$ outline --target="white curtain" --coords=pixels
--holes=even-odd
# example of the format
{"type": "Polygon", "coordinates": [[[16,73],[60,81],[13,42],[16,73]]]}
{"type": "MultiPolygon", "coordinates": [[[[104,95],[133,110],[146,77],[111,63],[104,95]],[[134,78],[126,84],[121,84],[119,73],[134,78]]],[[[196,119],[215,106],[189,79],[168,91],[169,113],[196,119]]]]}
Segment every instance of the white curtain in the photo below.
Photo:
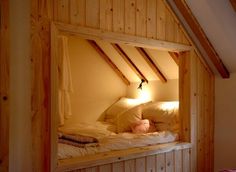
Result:
{"type": "Polygon", "coordinates": [[[59,39],[59,63],[58,67],[59,81],[58,100],[59,106],[59,123],[60,125],[64,125],[65,118],[66,119],[68,119],[72,114],[71,110],[70,93],[74,92],[73,91],[72,81],[71,72],[69,55],[68,50],[68,38],[64,36],[60,36],[59,39]]]}

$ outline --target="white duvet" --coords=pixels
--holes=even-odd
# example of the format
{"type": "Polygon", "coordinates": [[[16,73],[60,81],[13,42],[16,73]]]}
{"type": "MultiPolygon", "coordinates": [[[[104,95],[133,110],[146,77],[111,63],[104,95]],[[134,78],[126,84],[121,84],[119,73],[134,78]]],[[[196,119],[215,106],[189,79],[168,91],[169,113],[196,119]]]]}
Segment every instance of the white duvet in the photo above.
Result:
{"type": "Polygon", "coordinates": [[[58,159],[62,159],[81,156],[90,154],[94,154],[100,152],[105,152],[115,150],[119,150],[131,148],[136,147],[141,147],[151,145],[176,141],[178,138],[178,134],[167,131],[149,133],[145,134],[123,133],[115,134],[116,126],[108,123],[98,122],[94,124],[78,124],[71,127],[63,127],[58,130],[66,132],[71,132],[89,136],[97,138],[99,142],[100,147],[90,147],[80,148],[65,144],[58,143],[58,159]]]}

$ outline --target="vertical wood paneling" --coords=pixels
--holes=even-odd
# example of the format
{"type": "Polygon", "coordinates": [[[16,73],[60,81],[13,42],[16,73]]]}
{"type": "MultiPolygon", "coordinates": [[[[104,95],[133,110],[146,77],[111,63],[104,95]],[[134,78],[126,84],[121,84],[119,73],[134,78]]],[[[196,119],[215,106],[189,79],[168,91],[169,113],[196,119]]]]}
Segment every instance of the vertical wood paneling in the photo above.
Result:
{"type": "Polygon", "coordinates": [[[129,160],[125,161],[125,172],[135,172],[135,160],[133,159],[131,160],[129,160]]]}
{"type": "Polygon", "coordinates": [[[204,171],[204,141],[205,143],[204,136],[204,128],[205,130],[204,123],[204,86],[205,83],[204,78],[204,69],[199,60],[198,61],[198,78],[197,76],[198,83],[198,113],[197,122],[198,120],[197,129],[197,139],[198,139],[197,143],[198,161],[198,171],[204,171]]]}
{"type": "Polygon", "coordinates": [[[98,167],[92,167],[90,168],[86,168],[85,172],[98,172],[98,167]]]}
{"type": "Polygon", "coordinates": [[[147,6],[146,0],[136,0],[136,34],[137,36],[141,36],[146,37],[146,32],[147,26],[146,28],[147,22],[147,17],[146,4],[147,6]]]}
{"type": "Polygon", "coordinates": [[[0,8],[0,19],[1,23],[0,34],[1,39],[0,40],[0,133],[1,137],[0,142],[0,171],[3,172],[8,172],[9,170],[9,119],[10,115],[9,108],[9,84],[10,80],[9,75],[9,53],[10,55],[9,49],[10,45],[9,44],[9,1],[1,1],[0,8]]]}
{"type": "Polygon", "coordinates": [[[100,0],[100,28],[104,30],[111,31],[112,31],[113,17],[113,13],[112,0],[100,0]]]}
{"type": "Polygon", "coordinates": [[[124,161],[120,161],[122,162],[117,162],[112,164],[112,172],[124,172],[124,161]]]}
{"type": "Polygon", "coordinates": [[[112,172],[112,165],[110,164],[107,164],[99,166],[99,172],[112,172]]]}
{"type": "Polygon", "coordinates": [[[156,155],[156,171],[159,172],[165,172],[165,168],[166,170],[165,165],[165,154],[163,153],[164,154],[160,154],[156,155]]]}
{"type": "Polygon", "coordinates": [[[172,42],[175,42],[174,37],[175,39],[175,35],[174,35],[175,33],[174,28],[175,30],[174,25],[175,25],[174,20],[171,14],[168,9],[165,9],[166,18],[165,25],[166,25],[165,28],[166,28],[165,35],[165,40],[172,42]]]}
{"type": "Polygon", "coordinates": [[[71,13],[70,15],[70,4],[69,6],[70,1],[66,0],[58,0],[57,3],[58,6],[57,13],[58,20],[61,22],[69,23],[70,17],[71,13]]]}
{"type": "Polygon", "coordinates": [[[210,110],[209,114],[210,114],[209,124],[210,132],[209,130],[210,134],[210,145],[208,146],[210,146],[209,150],[210,148],[210,153],[209,157],[210,161],[210,170],[208,171],[214,171],[214,160],[213,162],[214,158],[214,120],[215,122],[214,113],[214,109],[215,95],[214,97],[215,93],[215,80],[214,76],[210,76],[211,80],[210,87],[210,110]]]}
{"type": "Polygon", "coordinates": [[[85,7],[85,0],[70,0],[70,20],[71,24],[76,24],[77,26],[77,24],[81,26],[85,26],[85,15],[86,17],[85,10],[86,12],[85,7]]]}
{"type": "Polygon", "coordinates": [[[166,6],[165,2],[162,0],[60,0],[58,1],[54,1],[53,9],[54,13],[54,20],[57,21],[96,28],[99,28],[108,31],[120,32],[129,34],[134,35],[142,36],[150,38],[163,40],[185,44],[189,44],[189,42],[186,38],[182,31],[182,28],[180,27],[176,17],[173,14],[166,6]]]}
{"type": "Polygon", "coordinates": [[[172,150],[171,152],[167,152],[166,155],[166,172],[173,172],[174,170],[174,155],[172,150]]]}
{"type": "Polygon", "coordinates": [[[135,35],[135,33],[136,27],[135,29],[136,21],[136,1],[134,0],[125,0],[125,33],[133,35],[135,35]]]}
{"type": "Polygon", "coordinates": [[[164,40],[165,40],[166,30],[166,23],[165,25],[166,19],[166,12],[165,14],[166,9],[165,11],[166,8],[162,0],[157,0],[157,30],[156,28],[157,35],[157,39],[164,40]]]}
{"type": "Polygon", "coordinates": [[[125,22],[124,24],[125,16],[125,4],[124,0],[113,0],[113,31],[116,32],[124,32],[125,28],[125,22]]]}
{"type": "Polygon", "coordinates": [[[191,141],[192,145],[191,152],[191,165],[192,163],[191,169],[192,171],[190,172],[195,172],[197,167],[196,168],[197,156],[197,118],[197,99],[198,95],[197,86],[197,70],[198,58],[195,52],[193,51],[190,52],[191,60],[191,64],[190,62],[191,68],[191,96],[190,98],[192,103],[191,112],[191,141]]]}
{"type": "Polygon", "coordinates": [[[175,151],[174,152],[174,172],[182,172],[182,150],[177,150],[175,151]]]}
{"type": "Polygon", "coordinates": [[[99,28],[100,24],[99,22],[100,17],[99,13],[100,15],[100,7],[99,0],[88,0],[84,1],[86,2],[86,26],[95,28],[99,28]]]}
{"type": "Polygon", "coordinates": [[[51,82],[50,77],[50,59],[51,61],[50,52],[50,24],[51,20],[50,1],[43,0],[39,1],[37,0],[32,0],[31,3],[31,56],[32,76],[31,83],[32,87],[31,94],[31,106],[32,120],[31,118],[32,126],[32,159],[34,160],[32,166],[32,171],[42,171],[46,172],[50,171],[50,115],[51,117],[50,111],[51,107],[50,98],[50,87],[51,82]]]}
{"type": "Polygon", "coordinates": [[[190,150],[188,149],[184,149],[183,152],[183,172],[190,172],[190,150]]]}
{"type": "Polygon", "coordinates": [[[147,0],[147,37],[150,38],[156,39],[156,25],[157,27],[156,22],[157,22],[156,18],[157,14],[156,12],[157,12],[156,10],[158,9],[152,7],[156,7],[156,0],[147,0]]]}
{"type": "Polygon", "coordinates": [[[136,172],[144,172],[145,170],[145,165],[146,167],[145,161],[146,163],[145,158],[145,157],[141,158],[137,158],[136,161],[135,165],[136,163],[135,169],[136,167],[136,172]]]}
{"type": "Polygon", "coordinates": [[[151,155],[153,156],[147,156],[146,159],[146,172],[155,172],[156,170],[156,159],[155,155],[151,155]]]}

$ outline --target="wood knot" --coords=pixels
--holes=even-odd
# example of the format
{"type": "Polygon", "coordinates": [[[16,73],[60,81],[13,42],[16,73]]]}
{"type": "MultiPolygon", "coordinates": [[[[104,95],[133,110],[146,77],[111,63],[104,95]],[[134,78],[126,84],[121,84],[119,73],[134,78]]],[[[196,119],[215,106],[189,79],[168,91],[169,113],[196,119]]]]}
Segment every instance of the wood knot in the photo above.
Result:
{"type": "Polygon", "coordinates": [[[163,165],[161,168],[161,171],[165,170],[164,169],[163,165]]]}
{"type": "Polygon", "coordinates": [[[8,99],[7,96],[3,96],[3,100],[6,101],[8,99]]]}
{"type": "Polygon", "coordinates": [[[169,162],[168,161],[167,166],[170,166],[171,163],[169,162]]]}

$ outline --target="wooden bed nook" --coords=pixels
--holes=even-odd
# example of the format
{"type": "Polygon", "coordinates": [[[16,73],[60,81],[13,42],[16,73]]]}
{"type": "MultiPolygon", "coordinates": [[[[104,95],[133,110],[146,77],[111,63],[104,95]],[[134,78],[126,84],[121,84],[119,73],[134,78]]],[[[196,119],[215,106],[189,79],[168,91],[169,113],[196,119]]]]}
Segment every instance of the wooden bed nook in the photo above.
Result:
{"type": "MultiPolygon", "coordinates": [[[[46,22],[33,20],[33,24],[39,25],[46,39],[39,39],[33,36],[32,49],[49,48],[37,54],[37,59],[33,59],[33,72],[32,111],[36,112],[32,122],[32,132],[34,149],[33,156],[39,161],[35,161],[33,165],[37,170],[83,172],[165,172],[182,172],[213,171],[213,164],[214,76],[208,65],[168,4],[165,0],[60,0],[49,4],[39,1],[37,5],[42,7],[45,15],[42,20],[46,18],[46,22]],[[49,5],[52,10],[52,14],[48,13],[49,5]],[[36,78],[45,78],[42,82],[36,78]],[[40,133],[44,133],[46,137],[41,137],[40,133]],[[38,111],[42,105],[43,111],[38,111]]],[[[34,15],[39,16],[40,12],[36,10],[34,15]]],[[[32,34],[38,32],[37,27],[32,34]]]]}

